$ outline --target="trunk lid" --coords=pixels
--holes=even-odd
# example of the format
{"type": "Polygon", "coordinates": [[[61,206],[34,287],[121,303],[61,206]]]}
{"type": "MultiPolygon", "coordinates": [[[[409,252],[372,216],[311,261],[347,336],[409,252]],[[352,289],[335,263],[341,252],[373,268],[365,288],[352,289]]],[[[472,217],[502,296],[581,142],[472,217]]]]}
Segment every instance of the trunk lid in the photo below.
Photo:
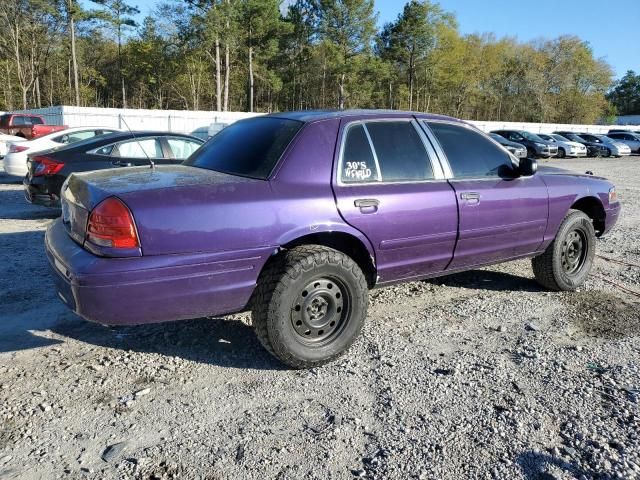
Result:
{"type": "Polygon", "coordinates": [[[140,239],[143,255],[150,255],[220,250],[221,245],[210,241],[209,234],[241,221],[238,212],[246,212],[252,202],[263,202],[271,197],[269,182],[230,175],[205,169],[180,165],[166,165],[152,169],[148,166],[105,170],[71,175],[62,188],[62,217],[68,232],[78,243],[83,244],[85,240],[87,220],[92,209],[107,197],[114,196],[122,200],[132,212],[140,239]]]}

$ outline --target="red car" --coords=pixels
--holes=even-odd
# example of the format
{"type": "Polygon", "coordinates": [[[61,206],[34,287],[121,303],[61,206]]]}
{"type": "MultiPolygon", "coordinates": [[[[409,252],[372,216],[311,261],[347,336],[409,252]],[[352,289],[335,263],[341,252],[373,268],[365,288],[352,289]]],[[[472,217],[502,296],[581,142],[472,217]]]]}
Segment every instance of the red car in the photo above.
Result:
{"type": "Polygon", "coordinates": [[[0,133],[3,133],[29,139],[33,139],[48,134],[68,128],[66,125],[46,125],[43,117],[39,115],[29,114],[16,114],[10,113],[0,116],[0,133]]]}

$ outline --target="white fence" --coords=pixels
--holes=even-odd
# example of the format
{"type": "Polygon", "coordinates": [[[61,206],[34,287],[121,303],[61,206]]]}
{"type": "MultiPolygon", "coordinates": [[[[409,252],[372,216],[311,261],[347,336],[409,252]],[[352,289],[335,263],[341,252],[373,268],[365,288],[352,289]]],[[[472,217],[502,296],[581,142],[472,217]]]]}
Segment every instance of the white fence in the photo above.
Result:
{"type": "MultiPolygon", "coordinates": [[[[27,110],[31,113],[42,114],[50,124],[74,126],[102,126],[136,130],[154,130],[186,133],[205,138],[227,125],[241,119],[259,115],[255,113],[241,112],[195,111],[126,109],[84,107],[58,106],[46,108],[27,110]]],[[[536,133],[550,133],[554,131],[570,131],[596,133],[605,133],[619,125],[587,125],[508,122],[482,121],[469,121],[485,132],[501,129],[512,129],[525,130],[536,133]]],[[[640,125],[625,125],[621,128],[633,130],[640,130],[640,125]]]]}

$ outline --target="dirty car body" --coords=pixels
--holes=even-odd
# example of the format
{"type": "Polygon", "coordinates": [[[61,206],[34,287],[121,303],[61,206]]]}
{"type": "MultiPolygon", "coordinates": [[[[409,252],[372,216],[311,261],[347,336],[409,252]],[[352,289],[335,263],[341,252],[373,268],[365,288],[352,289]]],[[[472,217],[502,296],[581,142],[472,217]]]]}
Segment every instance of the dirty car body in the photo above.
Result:
{"type": "MultiPolygon", "coordinates": [[[[57,282],[60,299],[85,319],[105,324],[137,324],[227,314],[252,308],[273,294],[259,289],[277,271],[278,258],[296,252],[299,257],[313,247],[328,259],[342,258],[366,280],[365,288],[442,275],[519,258],[540,256],[550,246],[569,211],[578,210],[588,215],[598,236],[612,228],[620,210],[613,187],[606,179],[548,168],[520,174],[518,162],[535,164],[535,160],[516,159],[486,135],[460,120],[435,115],[380,111],[284,112],[241,121],[221,131],[182,165],[144,167],[73,174],[62,187],[62,216],[46,231],[46,251],[57,282]],[[128,218],[131,242],[116,246],[101,236],[104,204],[118,211],[113,218],[128,218]]],[[[302,306],[313,313],[304,322],[321,321],[327,309],[356,308],[357,300],[339,274],[326,274],[344,289],[344,300],[326,296],[332,284],[323,278],[317,303],[292,302],[292,315],[302,306]]],[[[320,363],[319,357],[299,362],[277,355],[290,365],[307,366],[320,363]]],[[[275,339],[265,326],[264,336],[275,339]]]]}

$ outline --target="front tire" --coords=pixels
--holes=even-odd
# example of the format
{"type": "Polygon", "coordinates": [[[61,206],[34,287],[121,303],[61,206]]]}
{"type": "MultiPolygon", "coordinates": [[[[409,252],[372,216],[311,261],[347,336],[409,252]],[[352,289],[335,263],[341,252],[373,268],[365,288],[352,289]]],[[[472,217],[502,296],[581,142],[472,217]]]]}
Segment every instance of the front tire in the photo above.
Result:
{"type": "Polygon", "coordinates": [[[270,353],[292,368],[310,368],[328,363],[345,353],[359,335],[363,327],[368,305],[368,289],[365,277],[358,265],[346,254],[324,246],[308,245],[293,248],[273,259],[260,276],[253,303],[252,320],[259,341],[270,353]]]}
{"type": "Polygon", "coordinates": [[[532,259],[533,272],[538,283],[551,290],[562,291],[573,291],[580,287],[585,281],[591,270],[595,253],[595,232],[592,221],[585,213],[575,210],[570,210],[562,223],[554,240],[547,248],[544,253],[532,259]]]}
{"type": "Polygon", "coordinates": [[[564,158],[566,157],[566,153],[564,149],[565,148],[559,147],[558,150],[558,155],[557,153],[558,158],[564,158]]]}

